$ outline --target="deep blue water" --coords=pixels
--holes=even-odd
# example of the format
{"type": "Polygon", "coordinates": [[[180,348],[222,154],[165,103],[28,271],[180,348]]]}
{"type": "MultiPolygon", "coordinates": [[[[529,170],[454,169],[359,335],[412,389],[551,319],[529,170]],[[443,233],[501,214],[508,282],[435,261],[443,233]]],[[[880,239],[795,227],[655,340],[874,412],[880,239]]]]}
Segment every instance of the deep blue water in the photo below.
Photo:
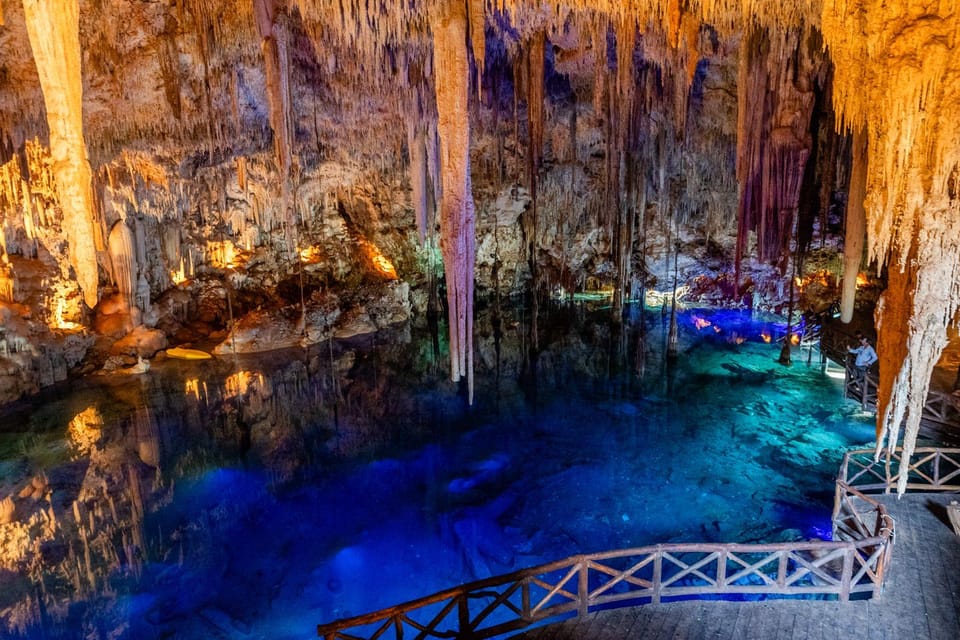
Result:
{"type": "Polygon", "coordinates": [[[524,315],[477,323],[475,403],[468,407],[464,385],[449,382],[444,337],[409,329],[312,349],[202,362],[160,361],[144,376],[90,378],[0,412],[0,498],[10,495],[16,510],[0,528],[0,638],[314,638],[316,624],[406,601],[457,584],[584,552],[677,541],[772,541],[829,537],[834,478],[844,449],[872,443],[874,418],[841,397],[841,382],[824,374],[817,354],[795,349],[790,368],[778,364],[783,323],[742,312],[702,310],[681,313],[678,359],[664,358],[668,317],[656,311],[616,329],[603,313],[578,308],[553,311],[538,322],[536,345],[524,315]]]}

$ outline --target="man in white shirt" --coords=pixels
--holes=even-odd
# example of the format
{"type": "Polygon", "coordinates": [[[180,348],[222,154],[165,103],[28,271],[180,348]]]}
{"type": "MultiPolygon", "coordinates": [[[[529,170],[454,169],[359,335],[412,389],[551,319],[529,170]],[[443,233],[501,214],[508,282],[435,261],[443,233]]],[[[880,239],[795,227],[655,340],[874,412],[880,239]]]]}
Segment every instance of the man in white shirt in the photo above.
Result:
{"type": "Polygon", "coordinates": [[[855,355],[855,360],[854,364],[858,371],[858,380],[862,381],[865,377],[867,371],[878,359],[878,355],[866,337],[862,336],[860,339],[860,345],[854,348],[848,348],[848,352],[855,355]]]}

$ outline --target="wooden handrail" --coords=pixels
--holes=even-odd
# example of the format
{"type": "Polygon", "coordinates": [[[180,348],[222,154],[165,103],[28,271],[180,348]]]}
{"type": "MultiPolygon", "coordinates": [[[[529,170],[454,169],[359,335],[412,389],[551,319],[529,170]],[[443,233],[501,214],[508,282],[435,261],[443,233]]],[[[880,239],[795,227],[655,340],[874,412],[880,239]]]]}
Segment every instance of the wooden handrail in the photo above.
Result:
{"type": "MultiPolygon", "coordinates": [[[[318,635],[328,640],[355,640],[361,638],[405,638],[409,632],[416,638],[491,638],[560,615],[582,615],[594,609],[651,603],[707,595],[728,596],[742,594],[804,597],[824,595],[847,601],[854,594],[873,596],[881,592],[891,552],[894,523],[885,506],[867,494],[890,491],[898,481],[899,450],[894,452],[895,466],[873,462],[874,450],[862,449],[845,453],[837,479],[833,515],[834,540],[760,544],[718,543],[662,544],[576,556],[463,585],[379,611],[317,626],[318,635]]],[[[919,448],[907,472],[913,476],[907,490],[960,491],[960,449],[919,448]]]]}
{"type": "MultiPolygon", "coordinates": [[[[874,449],[862,449],[847,451],[844,456],[838,480],[863,493],[888,493],[897,486],[903,462],[902,449],[898,447],[889,458],[889,465],[886,459],[881,460],[874,449]]],[[[914,451],[906,471],[908,476],[907,491],[936,491],[955,492],[960,491],[960,448],[917,447],[914,451]]]]}

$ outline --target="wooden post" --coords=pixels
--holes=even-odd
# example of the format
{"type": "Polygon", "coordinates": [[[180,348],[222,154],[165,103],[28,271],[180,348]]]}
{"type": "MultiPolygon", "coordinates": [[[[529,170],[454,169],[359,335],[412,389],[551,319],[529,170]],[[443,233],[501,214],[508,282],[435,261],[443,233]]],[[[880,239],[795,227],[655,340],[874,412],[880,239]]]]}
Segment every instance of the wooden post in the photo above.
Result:
{"type": "Polygon", "coordinates": [[[847,547],[844,554],[843,563],[841,583],[840,601],[845,602],[849,601],[851,585],[853,557],[854,549],[852,544],[847,547]]]}
{"type": "Polygon", "coordinates": [[[586,561],[580,561],[578,568],[578,615],[586,615],[588,608],[588,565],[586,561]]]}
{"type": "Polygon", "coordinates": [[[531,620],[530,599],[530,578],[524,578],[521,588],[521,607],[522,615],[525,620],[531,620]]]}
{"type": "MultiPolygon", "coordinates": [[[[841,509],[842,501],[842,493],[844,490],[846,478],[845,467],[841,473],[841,477],[844,481],[842,486],[841,481],[835,482],[835,495],[833,511],[831,520],[832,528],[832,539],[836,540],[838,533],[837,524],[841,509]]],[[[846,465],[846,455],[844,461],[844,468],[846,465]]]]}
{"type": "Polygon", "coordinates": [[[728,548],[723,548],[719,554],[717,562],[718,562],[716,579],[718,588],[723,593],[726,589],[726,564],[728,556],[728,548]]]}
{"type": "Polygon", "coordinates": [[[458,637],[463,637],[465,632],[473,631],[470,628],[470,619],[468,603],[468,597],[464,594],[460,594],[458,601],[458,637]]]}
{"type": "Polygon", "coordinates": [[[658,544],[658,546],[654,560],[653,573],[653,592],[651,602],[653,604],[659,604],[661,600],[661,587],[662,565],[662,551],[658,544]]]}

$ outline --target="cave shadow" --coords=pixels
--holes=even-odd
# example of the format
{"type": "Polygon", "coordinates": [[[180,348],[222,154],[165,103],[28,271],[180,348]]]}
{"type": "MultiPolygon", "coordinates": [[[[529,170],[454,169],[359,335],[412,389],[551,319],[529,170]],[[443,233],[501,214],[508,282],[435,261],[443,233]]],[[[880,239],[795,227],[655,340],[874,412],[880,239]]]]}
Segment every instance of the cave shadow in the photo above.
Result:
{"type": "Polygon", "coordinates": [[[933,514],[939,521],[952,531],[953,530],[953,526],[950,520],[947,509],[948,509],[947,505],[938,502],[932,499],[927,499],[925,505],[929,512],[933,514]]]}

